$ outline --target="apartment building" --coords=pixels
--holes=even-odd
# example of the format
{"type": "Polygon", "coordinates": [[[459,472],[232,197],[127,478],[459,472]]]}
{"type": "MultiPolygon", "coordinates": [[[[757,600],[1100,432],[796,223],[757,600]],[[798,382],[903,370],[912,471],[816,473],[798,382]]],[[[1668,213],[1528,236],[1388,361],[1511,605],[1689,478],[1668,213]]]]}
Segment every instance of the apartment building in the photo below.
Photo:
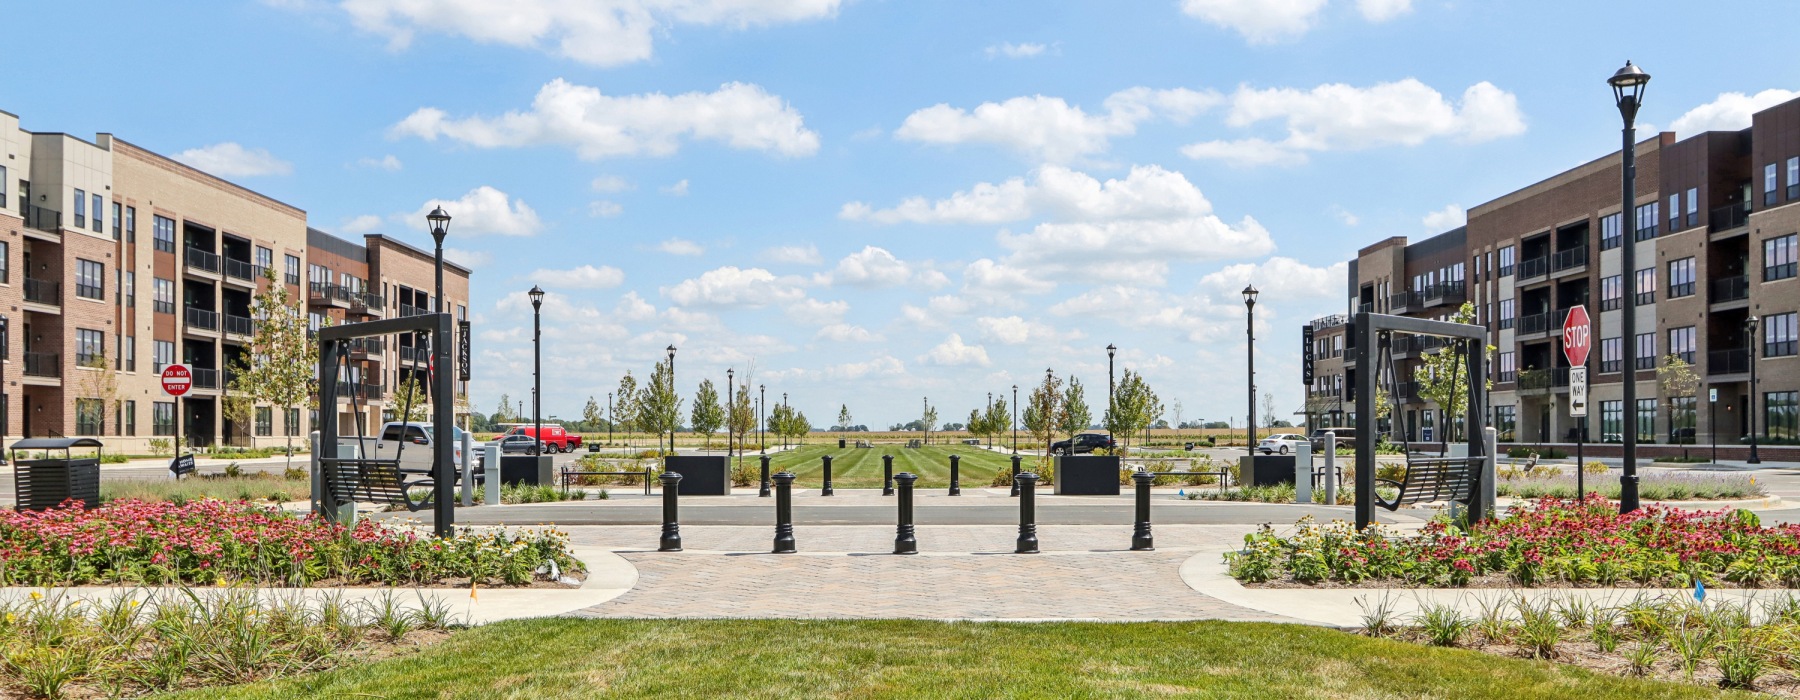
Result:
{"type": "MultiPolygon", "coordinates": [[[[1345,351],[1352,313],[1365,311],[1444,319],[1469,301],[1497,350],[1490,365],[1493,386],[1487,415],[1507,443],[1574,443],[1580,423],[1568,411],[1569,369],[1561,348],[1560,329],[1569,308],[1584,304],[1595,321],[1595,342],[1589,360],[1588,442],[1615,443],[1631,428],[1646,445],[1726,445],[1720,456],[1737,455],[1753,431],[1762,445],[1800,442],[1800,356],[1796,347],[1796,315],[1800,308],[1800,281],[1796,281],[1796,235],[1800,228],[1800,126],[1800,99],[1758,112],[1747,130],[1696,134],[1681,140],[1666,132],[1636,144],[1636,194],[1629,212],[1620,210],[1621,157],[1618,151],[1470,209],[1466,226],[1415,243],[1397,236],[1363,248],[1349,266],[1346,313],[1312,321],[1315,371],[1307,408],[1316,425],[1348,425],[1355,383],[1366,374],[1345,351]],[[1630,273],[1637,283],[1635,338],[1622,338],[1623,278],[1630,273]],[[1663,379],[1673,357],[1688,365],[1699,381],[1691,394],[1663,379]],[[1636,382],[1638,425],[1624,425],[1624,381],[1636,382]],[[1635,270],[1622,270],[1622,248],[1634,245],[1635,270]],[[1637,348],[1636,366],[1622,367],[1624,342],[1637,348]],[[1750,385],[1753,356],[1757,385],[1750,385]]],[[[1434,342],[1407,339],[1394,344],[1398,378],[1394,416],[1407,436],[1418,441],[1440,430],[1449,416],[1418,398],[1413,375],[1421,355],[1439,349],[1434,342]]]]}
{"type": "MultiPolygon", "coordinates": [[[[0,113],[0,283],[0,433],[8,442],[22,436],[100,436],[111,450],[142,454],[153,439],[172,440],[179,432],[185,444],[198,446],[279,444],[310,429],[309,417],[263,405],[235,418],[224,411],[235,362],[243,358],[256,327],[251,312],[252,297],[270,286],[263,272],[271,269],[297,305],[338,310],[337,323],[379,316],[349,301],[313,298],[314,287],[301,277],[311,258],[332,259],[334,252],[314,252],[304,210],[200,171],[106,133],[89,141],[69,134],[23,131],[16,115],[0,113]],[[193,368],[193,390],[180,401],[164,395],[159,382],[161,368],[179,361],[193,368]]],[[[357,280],[378,279],[381,285],[354,286],[365,305],[380,288],[431,288],[430,255],[422,267],[416,264],[420,251],[376,235],[357,280]]],[[[469,270],[446,268],[446,282],[466,316],[469,270]]]]}

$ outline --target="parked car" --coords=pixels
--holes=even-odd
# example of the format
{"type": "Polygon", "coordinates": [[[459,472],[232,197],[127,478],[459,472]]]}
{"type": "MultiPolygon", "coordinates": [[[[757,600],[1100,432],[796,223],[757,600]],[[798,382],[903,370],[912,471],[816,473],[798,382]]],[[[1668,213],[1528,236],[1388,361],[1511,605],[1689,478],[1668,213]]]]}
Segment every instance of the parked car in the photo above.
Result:
{"type": "Polygon", "coordinates": [[[1256,448],[1264,454],[1289,454],[1294,451],[1295,445],[1309,442],[1306,437],[1298,434],[1276,434],[1260,440],[1256,448]]]}
{"type": "MultiPolygon", "coordinates": [[[[380,459],[392,459],[399,456],[401,468],[414,469],[429,469],[432,465],[435,426],[427,422],[387,422],[378,437],[362,438],[363,443],[359,452],[368,457],[380,459]],[[406,445],[403,450],[400,445],[404,439],[406,445]]],[[[452,425],[452,453],[456,464],[460,466],[465,458],[462,448],[463,430],[452,425]]],[[[340,444],[356,444],[358,438],[352,437],[339,437],[340,444]]]]}
{"type": "Polygon", "coordinates": [[[1111,435],[1100,433],[1085,433],[1076,435],[1072,440],[1064,440],[1052,444],[1051,449],[1052,454],[1062,455],[1090,453],[1099,448],[1113,449],[1116,445],[1111,435]]]}
{"type": "Polygon", "coordinates": [[[501,454],[518,454],[535,455],[544,454],[548,448],[545,443],[525,434],[506,434],[487,444],[496,445],[500,448],[501,454]]]}
{"type": "Polygon", "coordinates": [[[1336,435],[1336,445],[1341,448],[1355,448],[1355,429],[1350,427],[1336,427],[1316,429],[1311,436],[1312,451],[1316,454],[1322,454],[1325,448],[1325,437],[1328,432],[1336,435]]]}
{"type": "Polygon", "coordinates": [[[549,452],[570,452],[580,447],[582,442],[581,436],[567,432],[563,426],[551,424],[547,424],[542,427],[543,434],[538,436],[536,426],[515,426],[506,432],[503,436],[521,435],[538,437],[549,452]]]}

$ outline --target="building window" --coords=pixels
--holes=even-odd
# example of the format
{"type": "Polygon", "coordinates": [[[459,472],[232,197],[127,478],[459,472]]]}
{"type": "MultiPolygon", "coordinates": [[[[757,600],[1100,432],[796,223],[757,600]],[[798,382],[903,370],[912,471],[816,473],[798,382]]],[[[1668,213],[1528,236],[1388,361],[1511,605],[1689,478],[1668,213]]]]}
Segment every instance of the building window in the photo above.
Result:
{"type": "Polygon", "coordinates": [[[1655,333],[1640,333],[1636,337],[1636,356],[1635,361],[1636,369],[1642,370],[1655,369],[1656,353],[1654,339],[1655,333]]]}
{"type": "Polygon", "coordinates": [[[1514,309],[1515,300],[1511,299],[1503,299],[1499,301],[1499,319],[1498,324],[1500,329],[1508,329],[1513,327],[1515,322],[1514,309]]]}
{"type": "Polygon", "coordinates": [[[1622,242],[1622,234],[1620,228],[1620,214],[1613,214],[1601,218],[1600,222],[1601,240],[1601,250],[1608,250],[1619,247],[1622,242]]]}
{"type": "Polygon", "coordinates": [[[1647,305],[1655,302],[1656,280],[1653,267],[1636,271],[1636,305],[1647,305]]]}
{"type": "Polygon", "coordinates": [[[91,223],[91,230],[95,233],[102,233],[104,229],[102,220],[103,214],[104,201],[101,195],[96,193],[92,195],[92,210],[93,215],[91,223]]]}
{"type": "Polygon", "coordinates": [[[135,207],[127,206],[124,211],[124,229],[125,241],[128,243],[135,243],[135,207]]]}
{"type": "Polygon", "coordinates": [[[300,282],[300,259],[292,255],[285,255],[285,265],[286,283],[290,285],[298,285],[300,282]]]}
{"type": "Polygon", "coordinates": [[[273,411],[272,407],[264,406],[258,406],[255,412],[255,427],[256,435],[265,437],[273,435],[273,411]]]}
{"type": "Polygon", "coordinates": [[[1601,441],[1610,443],[1622,442],[1623,420],[1623,402],[1616,400],[1600,401],[1601,427],[1601,441]]]}
{"type": "Polygon", "coordinates": [[[268,248],[257,246],[255,253],[255,258],[256,272],[260,278],[263,271],[272,269],[273,265],[273,251],[268,248]]]}
{"type": "Polygon", "coordinates": [[[1681,225],[1680,192],[1669,194],[1668,204],[1669,230],[1672,233],[1682,229],[1681,225]]]}
{"type": "Polygon", "coordinates": [[[1761,321],[1764,332],[1764,343],[1762,351],[1764,357],[1779,357],[1797,355],[1797,330],[1796,321],[1800,316],[1795,312],[1764,316],[1761,321]]]}
{"type": "Polygon", "coordinates": [[[77,360],[78,366],[91,367],[104,361],[104,331],[85,329],[77,329],[77,360]]]}
{"type": "Polygon", "coordinates": [[[1638,441],[1642,443],[1653,443],[1655,439],[1655,419],[1657,414],[1656,399],[1651,398],[1647,399],[1639,399],[1635,402],[1637,407],[1636,416],[1638,441]]]}
{"type": "Polygon", "coordinates": [[[301,428],[299,412],[299,408],[286,408],[284,418],[284,430],[286,436],[295,437],[301,435],[301,428]]]}
{"type": "Polygon", "coordinates": [[[10,283],[10,247],[9,242],[4,241],[0,241],[0,283],[10,283]]]}
{"type": "Polygon", "coordinates": [[[1513,275],[1515,250],[1514,246],[1507,246],[1499,249],[1499,276],[1504,277],[1513,275]]]}
{"type": "Polygon", "coordinates": [[[1658,224],[1660,203],[1655,202],[1636,207],[1636,235],[1634,240],[1641,241],[1652,239],[1658,235],[1658,224]]]}
{"type": "Polygon", "coordinates": [[[173,280],[158,278],[153,278],[153,309],[155,313],[171,314],[175,313],[175,286],[173,280]]]}
{"type": "Polygon", "coordinates": [[[1800,440],[1800,392],[1793,391],[1765,392],[1764,435],[1771,441],[1790,443],[1800,440]]]}
{"type": "Polygon", "coordinates": [[[135,272],[124,272],[124,281],[122,286],[123,290],[125,307],[135,307],[135,272]]]}
{"type": "Polygon", "coordinates": [[[124,367],[125,371],[132,372],[136,372],[135,361],[135,336],[123,336],[122,353],[124,360],[124,367]]]}
{"type": "MultiPolygon", "coordinates": [[[[1786,161],[1787,177],[1787,198],[1790,202],[1800,200],[1800,157],[1791,157],[1786,161]]],[[[0,191],[0,196],[3,196],[3,191],[0,191]]]]}
{"type": "Polygon", "coordinates": [[[153,347],[153,369],[158,374],[169,365],[174,364],[174,341],[155,340],[153,347]]]}
{"type": "Polygon", "coordinates": [[[1494,426],[1497,432],[1497,439],[1501,442],[1511,442],[1516,440],[1516,406],[1497,406],[1493,407],[1494,426]]]}
{"type": "Polygon", "coordinates": [[[308,270],[308,279],[309,283],[317,285],[323,285],[331,283],[332,279],[332,270],[321,265],[311,264],[308,270]]]}
{"type": "Polygon", "coordinates": [[[171,253],[175,251],[174,237],[175,233],[175,220],[158,215],[153,215],[153,246],[156,251],[171,253]]]}
{"type": "Polygon", "coordinates": [[[1499,352],[1497,358],[1498,376],[1498,380],[1503,383],[1508,382],[1512,382],[1516,380],[1516,357],[1515,352],[1499,352]]]}
{"type": "Polygon", "coordinates": [[[1694,444],[1696,436],[1697,416],[1697,399],[1693,396],[1677,396],[1670,398],[1670,444],[1694,444]]]}
{"type": "Polygon", "coordinates": [[[1764,281],[1772,281],[1796,277],[1796,264],[1797,242],[1800,242],[1800,234],[1790,234],[1764,240],[1764,281]]]}
{"type": "Polygon", "coordinates": [[[76,288],[77,297],[104,301],[104,266],[98,262],[78,258],[76,288]]]}
{"type": "Polygon", "coordinates": [[[87,196],[84,190],[78,189],[74,189],[74,227],[81,228],[86,226],[86,206],[87,196]]]}
{"type": "Polygon", "coordinates": [[[1698,199],[1697,188],[1689,188],[1686,192],[1687,201],[1686,212],[1686,220],[1685,224],[1688,228],[1697,225],[1698,221],[1698,199]]]}
{"type": "Polygon", "coordinates": [[[1602,338],[1600,348],[1600,373],[1616,373],[1621,371],[1622,345],[1622,338],[1618,337],[1602,338]]]}
{"type": "Polygon", "coordinates": [[[1764,202],[1766,206],[1772,206],[1777,204],[1777,164],[1771,163],[1765,166],[1765,175],[1764,202]]]}
{"type": "Polygon", "coordinates": [[[1695,271],[1695,257],[1688,257],[1670,262],[1668,276],[1669,281],[1668,298],[1676,298],[1694,295],[1695,271]]]}
{"type": "Polygon", "coordinates": [[[120,239],[122,235],[123,215],[122,210],[123,204],[115,201],[112,205],[112,235],[115,240],[120,239]]]}
{"type": "Polygon", "coordinates": [[[164,437],[175,435],[175,408],[173,402],[153,402],[153,423],[152,432],[153,436],[164,437]]]}
{"type": "Polygon", "coordinates": [[[136,400],[127,400],[122,402],[122,415],[119,422],[120,428],[125,436],[136,436],[136,400]]]}
{"type": "Polygon", "coordinates": [[[1601,278],[1601,311],[1607,311],[1619,309],[1622,304],[1622,276],[1616,275],[1601,278]]]}
{"type": "Polygon", "coordinates": [[[1695,362],[1695,327],[1689,326],[1668,330],[1669,337],[1668,346],[1670,356],[1679,357],[1683,362],[1691,365],[1695,362]]]}
{"type": "Polygon", "coordinates": [[[93,398],[76,398],[76,405],[77,422],[76,431],[77,435],[92,436],[99,436],[104,434],[103,416],[104,404],[103,399],[93,398]]]}

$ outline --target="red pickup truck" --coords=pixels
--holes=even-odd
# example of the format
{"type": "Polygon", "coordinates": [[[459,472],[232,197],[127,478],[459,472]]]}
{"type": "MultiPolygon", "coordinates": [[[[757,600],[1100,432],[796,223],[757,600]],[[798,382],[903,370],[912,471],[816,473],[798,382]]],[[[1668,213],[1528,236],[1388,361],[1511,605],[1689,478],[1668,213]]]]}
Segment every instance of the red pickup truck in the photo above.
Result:
{"type": "Polygon", "coordinates": [[[583,442],[580,435],[568,432],[560,425],[543,425],[541,436],[535,426],[515,426],[503,435],[522,435],[538,437],[549,452],[570,452],[579,448],[583,442]]]}

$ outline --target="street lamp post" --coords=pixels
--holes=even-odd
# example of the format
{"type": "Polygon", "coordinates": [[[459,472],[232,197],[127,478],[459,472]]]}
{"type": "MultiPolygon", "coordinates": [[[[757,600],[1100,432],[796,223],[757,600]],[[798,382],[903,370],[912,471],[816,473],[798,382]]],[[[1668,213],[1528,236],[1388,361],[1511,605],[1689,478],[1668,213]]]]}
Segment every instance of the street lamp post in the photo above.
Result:
{"type": "Polygon", "coordinates": [[[759,384],[759,392],[758,405],[759,417],[758,421],[759,439],[759,453],[766,454],[766,436],[765,432],[766,426],[766,385],[759,384]]]}
{"type": "Polygon", "coordinates": [[[732,442],[735,436],[734,429],[730,419],[734,412],[733,394],[734,386],[734,369],[728,368],[727,375],[728,379],[727,384],[728,391],[727,404],[727,427],[728,431],[727,448],[727,457],[732,456],[733,452],[732,442]]]}
{"type": "Polygon", "coordinates": [[[1623,381],[1623,405],[1625,429],[1622,438],[1623,472],[1621,478],[1620,510],[1623,514],[1639,509],[1639,479],[1636,462],[1637,447],[1636,364],[1637,357],[1635,308],[1637,292],[1635,258],[1636,231],[1635,212],[1635,120],[1650,76],[1629,62],[1609,79],[1623,123],[1621,156],[1622,171],[1620,227],[1624,242],[1621,248],[1622,305],[1621,322],[1623,381]]]}
{"type": "Polygon", "coordinates": [[[679,413],[672,408],[678,405],[675,392],[674,360],[677,349],[671,344],[666,348],[669,368],[668,389],[670,396],[672,412],[670,416],[669,434],[668,435],[670,456],[675,454],[675,436],[679,413]]]}
{"type": "MultiPolygon", "coordinates": [[[[1114,359],[1117,349],[1115,344],[1110,344],[1106,347],[1108,358],[1108,401],[1106,414],[1110,418],[1115,409],[1114,400],[1115,383],[1114,376],[1114,359]]],[[[1112,433],[1109,425],[1108,430],[1109,435],[1112,433]]]]}
{"type": "Polygon", "coordinates": [[[1760,341],[1757,335],[1759,316],[1751,315],[1746,322],[1749,339],[1750,379],[1748,409],[1745,416],[1749,426],[1750,449],[1747,464],[1761,464],[1758,449],[1756,416],[1757,410],[1757,346],[1760,341]]]}
{"type": "MultiPolygon", "coordinates": [[[[788,410],[788,394],[783,391],[782,397],[784,413],[788,410]]],[[[782,434],[783,440],[783,445],[784,449],[788,447],[787,436],[786,433],[782,434]]]]}
{"type": "Polygon", "coordinates": [[[608,446],[610,447],[614,440],[613,427],[614,429],[614,417],[613,392],[608,392],[607,416],[608,430],[608,446]]]}
{"type": "MultiPolygon", "coordinates": [[[[987,409],[988,413],[991,413],[992,405],[993,402],[991,390],[988,394],[987,409]]],[[[992,449],[992,435],[991,432],[988,436],[988,447],[992,449]]],[[[984,421],[985,423],[985,416],[984,421]]]]}
{"type": "Polygon", "coordinates": [[[1017,453],[1018,415],[1018,385],[1014,384],[1012,387],[1013,399],[1012,411],[1013,415],[1012,426],[1012,448],[1014,453],[1017,453]]]}
{"type": "Polygon", "coordinates": [[[436,306],[435,310],[439,313],[444,313],[443,294],[443,243],[447,233],[447,228],[452,217],[439,206],[427,215],[430,231],[435,243],[434,263],[435,271],[435,278],[434,297],[436,306]]]}
{"type": "Polygon", "coordinates": [[[535,285],[528,293],[533,308],[534,378],[533,395],[534,437],[537,442],[536,453],[542,454],[543,437],[541,417],[541,306],[545,292],[535,285]]]}
{"type": "Polygon", "coordinates": [[[1254,372],[1254,308],[1259,292],[1253,285],[1247,285],[1242,292],[1242,297],[1246,306],[1247,328],[1248,388],[1249,392],[1247,424],[1247,450],[1254,460],[1256,440],[1256,386],[1254,372]]]}

